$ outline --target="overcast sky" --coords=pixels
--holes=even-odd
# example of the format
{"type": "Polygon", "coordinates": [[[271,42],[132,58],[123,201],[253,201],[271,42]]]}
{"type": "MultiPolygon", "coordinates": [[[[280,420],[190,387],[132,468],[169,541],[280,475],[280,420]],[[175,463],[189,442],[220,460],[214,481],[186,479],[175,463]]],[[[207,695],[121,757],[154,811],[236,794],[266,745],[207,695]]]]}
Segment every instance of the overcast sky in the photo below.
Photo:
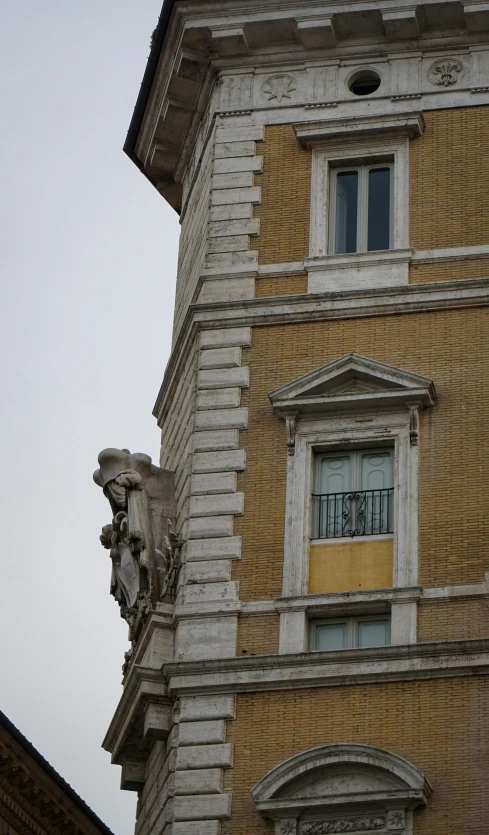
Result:
{"type": "Polygon", "coordinates": [[[101,526],[111,521],[110,506],[92,480],[99,450],[110,445],[148,453],[158,462],[159,431],[151,414],[169,352],[179,227],[175,214],[121,151],[146,64],[151,33],[156,25],[162,0],[1,0],[0,48],[3,127],[0,135],[2,299],[1,366],[3,464],[1,482],[2,534],[2,626],[0,708],[117,835],[132,834],[136,795],[119,790],[120,772],[100,746],[121,694],[121,669],[128,631],[109,592],[110,558],[98,541],[101,526]]]}

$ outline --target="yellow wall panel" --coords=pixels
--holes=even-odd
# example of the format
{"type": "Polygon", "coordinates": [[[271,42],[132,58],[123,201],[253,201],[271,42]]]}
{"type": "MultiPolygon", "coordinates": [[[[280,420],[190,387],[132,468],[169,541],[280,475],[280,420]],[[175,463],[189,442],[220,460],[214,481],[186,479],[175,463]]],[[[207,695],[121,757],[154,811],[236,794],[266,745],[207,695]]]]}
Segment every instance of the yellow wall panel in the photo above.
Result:
{"type": "Polygon", "coordinates": [[[315,746],[337,743],[358,743],[379,746],[409,760],[424,773],[433,786],[433,794],[427,809],[415,811],[414,835],[486,835],[489,816],[489,794],[487,790],[487,752],[489,748],[489,705],[486,676],[478,676],[316,688],[244,694],[237,696],[236,720],[227,723],[227,742],[234,743],[234,768],[225,772],[225,790],[233,792],[233,820],[222,824],[222,835],[274,835],[274,824],[265,821],[255,808],[250,792],[253,785],[271,769],[290,757],[315,746]]]}
{"type": "Polygon", "coordinates": [[[353,539],[348,542],[331,542],[311,545],[309,565],[309,593],[324,593],[386,588],[392,587],[393,556],[393,539],[374,539],[373,538],[353,539]]]}
{"type": "Polygon", "coordinates": [[[270,599],[281,595],[284,545],[285,501],[287,451],[285,424],[275,416],[267,396],[270,391],[351,351],[433,378],[438,392],[438,400],[434,408],[420,414],[419,544],[420,584],[436,586],[481,582],[488,568],[489,528],[484,522],[483,498],[487,495],[487,473],[489,469],[489,423],[485,417],[489,398],[489,309],[476,308],[346,320],[295,323],[254,328],[252,346],[244,355],[243,362],[250,365],[250,390],[243,393],[243,404],[249,407],[249,428],[241,433],[241,445],[247,449],[247,470],[239,477],[239,489],[246,492],[244,516],[235,518],[235,534],[243,536],[242,561],[233,565],[233,578],[240,581],[240,595],[243,600],[270,599]]]}
{"type": "Polygon", "coordinates": [[[292,125],[267,126],[265,130],[265,141],[256,145],[256,153],[263,156],[263,173],[255,176],[255,184],[262,187],[262,197],[261,204],[255,207],[254,216],[260,218],[260,234],[253,239],[253,248],[258,250],[260,264],[291,262],[301,260],[308,255],[309,239],[311,152],[302,148],[297,141],[292,125]]]}

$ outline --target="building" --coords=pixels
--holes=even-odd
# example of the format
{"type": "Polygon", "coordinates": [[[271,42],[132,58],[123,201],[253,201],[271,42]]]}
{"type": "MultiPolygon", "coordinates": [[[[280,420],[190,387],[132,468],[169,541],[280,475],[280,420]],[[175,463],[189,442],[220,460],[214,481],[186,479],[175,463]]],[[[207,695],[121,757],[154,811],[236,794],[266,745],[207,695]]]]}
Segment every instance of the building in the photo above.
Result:
{"type": "Polygon", "coordinates": [[[0,711],[0,835],[112,835],[111,831],[21,733],[4,714],[0,711]]]}
{"type": "Polygon", "coordinates": [[[429,835],[485,835],[488,830],[487,758],[489,706],[486,673],[489,668],[487,474],[489,231],[489,5],[484,2],[261,0],[165,0],[124,150],[182,218],[172,353],[154,411],[162,436],[160,469],[146,456],[113,449],[102,452],[97,479],[111,501],[115,520],[102,537],[115,565],[113,589],[132,632],[122,696],[104,744],[122,768],[122,787],[140,792],[136,835],[320,835],[339,832],[429,835]],[[159,498],[175,528],[168,531],[159,498]]]}

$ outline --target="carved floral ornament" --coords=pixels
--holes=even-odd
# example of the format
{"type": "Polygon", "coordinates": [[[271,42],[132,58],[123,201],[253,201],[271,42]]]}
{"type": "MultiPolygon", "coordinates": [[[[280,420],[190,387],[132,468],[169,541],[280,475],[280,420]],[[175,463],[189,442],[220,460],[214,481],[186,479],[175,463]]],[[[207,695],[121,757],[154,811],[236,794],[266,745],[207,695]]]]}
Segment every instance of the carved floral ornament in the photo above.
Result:
{"type": "Polygon", "coordinates": [[[269,77],[263,84],[261,88],[263,94],[268,101],[281,104],[284,99],[291,100],[297,88],[296,82],[294,77],[288,74],[277,74],[269,77]]]}
{"type": "Polygon", "coordinates": [[[455,85],[460,79],[464,69],[464,65],[460,60],[448,58],[449,59],[439,59],[432,64],[428,72],[429,80],[436,86],[440,86],[449,87],[455,85]]]}
{"type": "Polygon", "coordinates": [[[101,487],[110,504],[113,516],[111,524],[103,526],[100,538],[102,546],[111,552],[112,568],[110,591],[120,606],[120,615],[128,623],[131,648],[126,655],[126,662],[130,659],[146,619],[158,600],[172,599],[177,583],[182,542],[174,531],[170,520],[174,513],[173,474],[153,465],[150,457],[142,453],[131,454],[127,449],[107,448],[98,456],[99,466],[93,476],[96,484],[101,487]]]}

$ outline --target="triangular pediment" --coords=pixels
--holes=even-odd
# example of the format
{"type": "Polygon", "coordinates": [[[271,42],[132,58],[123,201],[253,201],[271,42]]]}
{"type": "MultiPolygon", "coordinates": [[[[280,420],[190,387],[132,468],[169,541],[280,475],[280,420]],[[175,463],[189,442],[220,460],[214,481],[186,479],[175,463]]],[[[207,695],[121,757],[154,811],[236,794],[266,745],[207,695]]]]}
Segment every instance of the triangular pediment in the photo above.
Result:
{"type": "Polygon", "coordinates": [[[269,398],[274,408],[303,411],[309,409],[314,411],[322,407],[327,409],[328,403],[337,407],[342,404],[345,406],[372,402],[376,402],[380,405],[387,404],[416,402],[421,407],[433,405],[436,395],[434,383],[430,378],[356,354],[351,353],[294,380],[271,392],[269,398]]]}

